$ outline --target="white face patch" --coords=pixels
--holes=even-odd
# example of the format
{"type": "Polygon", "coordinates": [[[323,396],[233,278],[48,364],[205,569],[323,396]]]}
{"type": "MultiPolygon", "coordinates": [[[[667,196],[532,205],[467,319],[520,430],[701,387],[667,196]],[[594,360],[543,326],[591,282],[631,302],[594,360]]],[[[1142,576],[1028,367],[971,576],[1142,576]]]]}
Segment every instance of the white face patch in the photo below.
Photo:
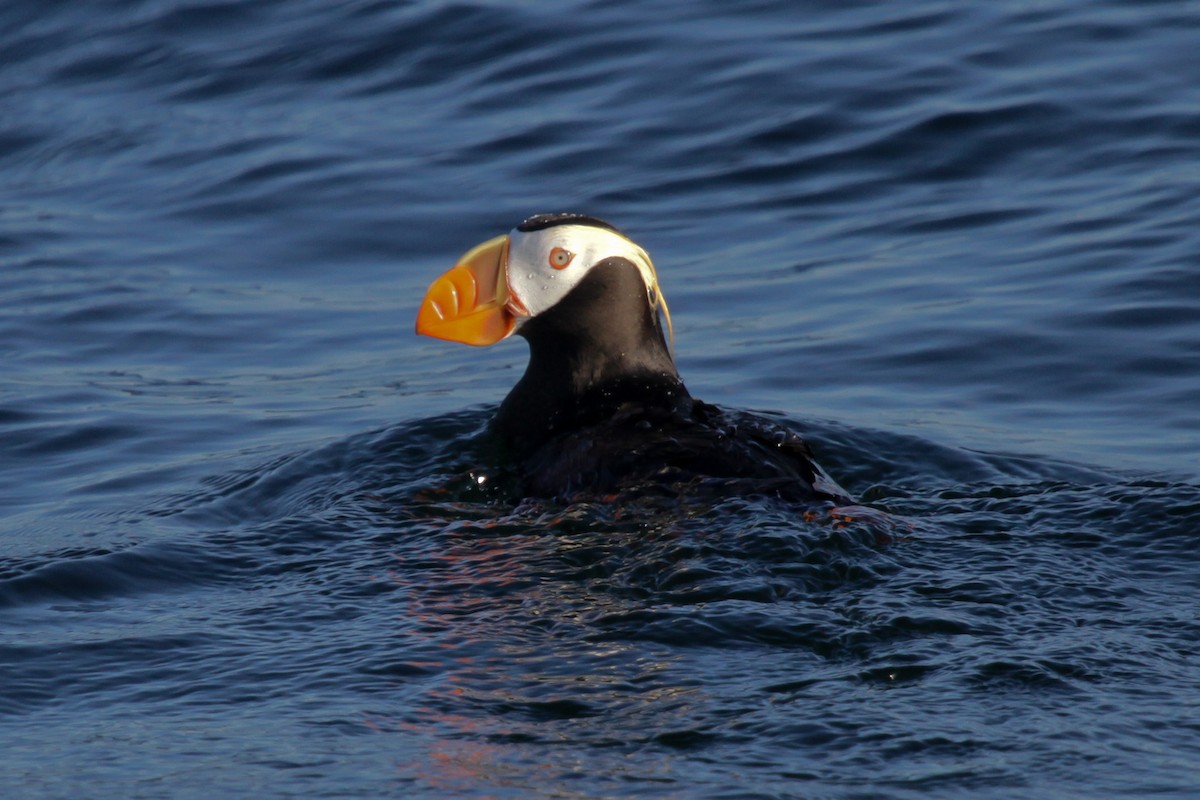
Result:
{"type": "Polygon", "coordinates": [[[529,232],[513,230],[510,235],[507,274],[509,291],[534,317],[555,305],[580,282],[595,264],[610,257],[623,257],[638,267],[646,284],[649,302],[655,308],[661,299],[653,266],[644,250],[620,234],[596,226],[563,224],[529,232]]]}

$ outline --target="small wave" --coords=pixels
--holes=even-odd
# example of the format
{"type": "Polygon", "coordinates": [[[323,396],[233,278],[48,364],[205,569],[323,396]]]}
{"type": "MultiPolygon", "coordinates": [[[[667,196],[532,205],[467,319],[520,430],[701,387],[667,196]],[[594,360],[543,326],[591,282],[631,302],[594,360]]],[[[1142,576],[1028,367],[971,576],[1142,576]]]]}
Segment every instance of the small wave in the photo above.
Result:
{"type": "Polygon", "coordinates": [[[202,585],[230,580],[229,563],[200,543],[191,544],[171,543],[139,546],[113,552],[103,550],[44,554],[8,567],[9,576],[0,581],[0,607],[14,607],[31,604],[58,603],[95,603],[111,598],[165,591],[186,591],[202,585]]]}

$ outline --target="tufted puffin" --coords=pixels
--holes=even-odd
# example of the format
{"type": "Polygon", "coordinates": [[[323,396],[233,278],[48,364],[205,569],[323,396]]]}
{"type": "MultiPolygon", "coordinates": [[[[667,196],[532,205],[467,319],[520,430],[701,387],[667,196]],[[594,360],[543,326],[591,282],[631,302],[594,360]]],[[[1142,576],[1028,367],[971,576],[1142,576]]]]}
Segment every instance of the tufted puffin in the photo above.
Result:
{"type": "Polygon", "coordinates": [[[531,351],[526,372],[498,408],[489,428],[506,462],[518,472],[521,492],[528,496],[570,498],[585,493],[610,494],[632,489],[708,486],[723,494],[772,495],[803,502],[850,503],[850,497],[815,463],[808,445],[795,433],[753,414],[722,409],[691,397],[679,375],[667,339],[673,337],[670,315],[652,262],[644,250],[607,222],[581,214],[556,213],[531,216],[507,234],[477,245],[432,284],[418,311],[416,333],[477,346],[491,345],[515,333],[527,339],[531,351]]]}

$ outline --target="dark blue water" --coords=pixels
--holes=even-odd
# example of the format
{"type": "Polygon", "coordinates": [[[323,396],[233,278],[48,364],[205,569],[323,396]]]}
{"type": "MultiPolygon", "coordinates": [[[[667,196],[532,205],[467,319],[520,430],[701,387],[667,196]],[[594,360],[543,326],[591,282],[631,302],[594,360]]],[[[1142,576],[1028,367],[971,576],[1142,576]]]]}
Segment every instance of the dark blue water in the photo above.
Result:
{"type": "Polygon", "coordinates": [[[0,783],[4,797],[660,797],[664,798],[1195,797],[1200,788],[1200,73],[1200,8],[1185,2],[889,3],[155,2],[10,0],[0,7],[0,783]],[[759,500],[692,498],[633,505],[512,503],[440,488],[473,463],[472,437],[524,368],[520,341],[478,351],[412,335],[419,295],[465,248],[551,209],[588,211],[621,226],[653,254],[674,315],[679,367],[697,397],[770,414],[809,438],[825,468],[880,516],[837,522],[759,500]]]}

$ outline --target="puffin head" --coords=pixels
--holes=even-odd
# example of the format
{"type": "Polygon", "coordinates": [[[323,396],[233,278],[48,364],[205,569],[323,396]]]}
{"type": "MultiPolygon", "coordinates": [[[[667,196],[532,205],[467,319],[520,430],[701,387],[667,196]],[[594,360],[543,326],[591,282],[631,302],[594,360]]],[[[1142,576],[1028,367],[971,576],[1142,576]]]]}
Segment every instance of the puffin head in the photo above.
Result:
{"type": "Polygon", "coordinates": [[[658,484],[662,488],[708,477],[724,481],[767,477],[772,493],[794,484],[798,495],[840,501],[848,499],[809,458],[807,446],[791,432],[749,417],[739,438],[740,416],[728,422],[719,410],[692,398],[678,374],[668,342],[672,325],[655,270],[647,252],[610,224],[590,216],[560,213],[531,216],[508,233],[473,247],[431,285],[417,311],[416,333],[483,347],[518,334],[529,343],[529,362],[523,375],[500,404],[481,439],[504,471],[514,466],[523,491],[542,496],[571,496],[580,491],[616,492],[658,484]]]}
{"type": "Polygon", "coordinates": [[[509,233],[477,245],[431,285],[419,309],[415,330],[420,334],[480,346],[491,345],[516,333],[528,341],[531,355],[525,373],[500,406],[490,426],[518,453],[529,453],[562,432],[607,419],[623,409],[682,409],[692,400],[678,375],[667,340],[671,330],[669,313],[650,258],[642,248],[605,221],[578,214],[542,214],[528,218],[509,233]]]}
{"type": "Polygon", "coordinates": [[[583,330],[588,323],[606,328],[629,322],[621,319],[622,308],[647,307],[656,321],[660,309],[671,333],[670,315],[651,259],[643,249],[611,225],[597,218],[579,214],[539,214],[526,219],[509,233],[481,243],[464,254],[455,266],[432,283],[418,311],[416,333],[477,346],[491,345],[516,333],[533,341],[540,326],[535,321],[549,316],[569,298],[575,300],[561,310],[585,313],[583,317],[559,320],[561,324],[583,330]],[[588,320],[580,301],[590,300],[611,316],[609,320],[588,320]],[[603,273],[624,271],[624,280],[603,273]]]}

